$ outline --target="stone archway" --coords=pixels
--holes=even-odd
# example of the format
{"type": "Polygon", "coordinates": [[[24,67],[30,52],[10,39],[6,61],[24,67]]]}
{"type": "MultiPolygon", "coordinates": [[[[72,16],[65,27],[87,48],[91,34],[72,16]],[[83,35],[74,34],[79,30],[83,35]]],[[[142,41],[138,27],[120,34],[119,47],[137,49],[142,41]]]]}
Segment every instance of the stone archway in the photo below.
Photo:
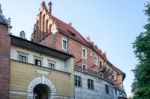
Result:
{"type": "Polygon", "coordinates": [[[32,99],[49,99],[51,96],[51,91],[47,85],[43,84],[38,84],[38,86],[37,84],[33,90],[33,96],[34,98],[32,99]]]}
{"type": "Polygon", "coordinates": [[[34,92],[33,91],[36,86],[40,84],[46,85],[50,90],[51,94],[50,92],[51,97],[50,95],[48,99],[52,99],[55,98],[56,94],[56,90],[54,86],[51,81],[46,78],[43,76],[42,77],[34,78],[30,83],[28,87],[28,91],[27,89],[28,95],[28,99],[33,99],[33,96],[34,92]]]}

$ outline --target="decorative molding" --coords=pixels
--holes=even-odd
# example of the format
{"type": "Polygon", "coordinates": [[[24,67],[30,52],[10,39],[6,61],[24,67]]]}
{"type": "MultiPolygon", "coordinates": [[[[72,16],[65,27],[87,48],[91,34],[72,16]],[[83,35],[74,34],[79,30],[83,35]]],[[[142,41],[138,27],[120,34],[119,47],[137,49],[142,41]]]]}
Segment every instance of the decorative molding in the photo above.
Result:
{"type": "Polygon", "coordinates": [[[11,94],[23,95],[27,95],[27,93],[25,92],[13,91],[8,92],[11,94]]]}
{"type": "Polygon", "coordinates": [[[36,72],[40,74],[49,75],[50,73],[46,71],[40,70],[36,70],[36,72]]]}
{"type": "Polygon", "coordinates": [[[36,86],[39,84],[43,84],[48,86],[51,91],[51,93],[49,93],[49,97],[50,95],[49,99],[54,99],[56,95],[56,91],[55,87],[51,81],[49,80],[44,76],[40,77],[38,77],[33,79],[30,83],[28,87],[28,91],[27,89],[28,95],[28,99],[33,99],[33,90],[35,87],[36,86]]]}

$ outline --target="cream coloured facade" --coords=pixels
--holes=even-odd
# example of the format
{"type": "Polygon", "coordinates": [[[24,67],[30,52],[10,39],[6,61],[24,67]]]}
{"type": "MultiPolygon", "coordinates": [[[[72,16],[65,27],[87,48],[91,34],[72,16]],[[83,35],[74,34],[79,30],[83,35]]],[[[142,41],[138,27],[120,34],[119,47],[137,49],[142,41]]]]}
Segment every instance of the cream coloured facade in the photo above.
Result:
{"type": "Polygon", "coordinates": [[[49,67],[49,62],[53,62],[55,66],[55,69],[58,70],[66,72],[71,73],[70,68],[70,66],[67,66],[67,62],[63,60],[53,57],[47,56],[48,55],[43,55],[39,53],[32,51],[21,48],[14,46],[11,47],[10,55],[11,59],[16,60],[18,60],[18,55],[21,54],[26,54],[28,62],[28,63],[33,64],[34,64],[34,59],[37,58],[41,59],[42,63],[43,68],[44,67],[48,67],[47,68],[49,67]]]}
{"type": "MultiPolygon", "coordinates": [[[[65,99],[70,99],[74,98],[74,57],[70,55],[67,54],[61,58],[44,54],[42,53],[47,50],[49,54],[52,50],[44,49],[41,45],[37,45],[32,50],[31,46],[35,45],[29,41],[16,37],[12,36],[12,44],[10,50],[10,60],[11,58],[10,65],[10,99],[65,99]],[[39,86],[39,91],[43,92],[41,88],[46,88],[47,96],[42,93],[37,93],[37,95],[35,90],[36,86],[39,86]],[[37,58],[41,60],[41,66],[36,65],[35,63],[35,59],[37,59],[37,58]],[[24,61],[19,59],[19,55],[24,56],[26,57],[26,61],[24,61]],[[49,62],[53,62],[54,64],[54,68],[49,67],[49,62]],[[36,52],[35,49],[40,47],[41,46],[42,50],[36,52]],[[25,44],[28,44],[29,46],[19,44],[20,41],[25,44]],[[38,94],[39,96],[41,98],[38,98],[38,94]]],[[[57,54],[61,53],[60,55],[66,54],[64,53],[63,53],[58,51],[57,54]]]]}

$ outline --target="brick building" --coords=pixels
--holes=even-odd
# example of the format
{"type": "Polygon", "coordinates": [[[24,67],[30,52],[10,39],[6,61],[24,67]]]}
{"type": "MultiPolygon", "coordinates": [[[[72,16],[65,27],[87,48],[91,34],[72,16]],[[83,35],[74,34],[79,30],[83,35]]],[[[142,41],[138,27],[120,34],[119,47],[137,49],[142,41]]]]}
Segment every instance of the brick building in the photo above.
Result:
{"type": "Polygon", "coordinates": [[[36,22],[34,26],[34,30],[32,34],[32,41],[55,49],[69,53],[75,56],[75,85],[75,98],[80,99],[100,99],[100,97],[104,99],[113,99],[112,97],[116,98],[120,95],[121,96],[125,96],[125,93],[123,87],[123,81],[125,77],[125,74],[111,63],[107,58],[105,53],[104,53],[91,41],[89,37],[85,38],[73,27],[72,27],[71,23],[68,24],[60,20],[51,14],[52,10],[52,3],[50,2],[47,9],[45,2],[42,2],[39,12],[38,16],[37,14],[36,22]]]}
{"type": "MultiPolygon", "coordinates": [[[[62,99],[66,98],[67,99],[73,98],[78,99],[118,99],[118,97],[122,97],[126,98],[126,94],[123,85],[123,81],[125,78],[125,74],[108,60],[106,54],[102,52],[102,50],[95,45],[93,41],[91,41],[89,37],[85,38],[73,27],[72,27],[71,23],[68,24],[60,20],[51,14],[52,10],[52,4],[51,2],[46,6],[45,2],[42,2],[39,10],[39,14],[37,15],[36,22],[34,26],[34,30],[32,34],[31,41],[28,41],[24,39],[9,35],[9,24],[7,19],[6,21],[1,12],[0,39],[1,48],[0,53],[0,72],[0,78],[3,80],[0,80],[0,90],[4,90],[0,94],[5,97],[9,97],[12,99],[17,99],[17,94],[21,94],[30,99],[34,99],[34,94],[36,99],[37,99],[34,91],[34,87],[43,82],[42,81],[34,85],[30,88],[30,84],[32,85],[32,79],[40,79],[46,79],[47,83],[43,84],[53,84],[48,86],[53,86],[57,87],[53,91],[54,93],[49,94],[51,87],[46,88],[47,92],[48,99],[56,99],[54,98],[62,99]],[[54,68],[47,68],[48,64],[47,57],[51,62],[51,59],[55,58],[50,64],[58,63],[54,68]],[[20,78],[25,77],[25,79],[18,82],[22,82],[19,86],[18,83],[15,79],[20,78]],[[41,60],[40,64],[43,63],[42,67],[35,66],[35,62],[38,66],[38,60],[41,60]],[[20,59],[26,63],[19,61],[18,55],[24,56],[20,59]],[[28,61],[25,59],[23,57],[28,57],[28,61]],[[27,77],[29,73],[32,77],[27,77]],[[17,75],[22,73],[23,71],[23,75],[17,75]],[[57,75],[50,75],[51,73],[57,75]],[[34,73],[31,71],[36,71],[34,73]],[[7,44],[4,42],[8,42],[7,44]],[[73,60],[73,56],[75,57],[73,60]]],[[[46,86],[38,86],[41,90],[46,86]]],[[[41,94],[44,96],[44,90],[41,94]]],[[[50,65],[50,67],[53,67],[53,65],[50,65]]],[[[25,34],[23,32],[20,34],[25,34]]],[[[40,99],[45,99],[44,97],[40,99]]],[[[24,37],[23,35],[20,37],[24,37]]]]}

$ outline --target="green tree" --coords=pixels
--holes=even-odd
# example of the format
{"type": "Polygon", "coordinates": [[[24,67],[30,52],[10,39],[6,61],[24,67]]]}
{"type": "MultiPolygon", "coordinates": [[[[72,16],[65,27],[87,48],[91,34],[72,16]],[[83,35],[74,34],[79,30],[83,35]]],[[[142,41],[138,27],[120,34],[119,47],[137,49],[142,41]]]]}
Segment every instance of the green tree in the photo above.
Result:
{"type": "Polygon", "coordinates": [[[134,74],[135,78],[133,83],[132,84],[132,91],[134,94],[134,95],[133,99],[150,99],[150,2],[148,2],[146,6],[144,7],[146,7],[145,12],[145,14],[148,18],[147,23],[144,27],[144,28],[146,31],[139,34],[141,35],[137,36],[135,42],[133,44],[134,52],[139,61],[139,62],[136,67],[134,71],[134,74]]]}

